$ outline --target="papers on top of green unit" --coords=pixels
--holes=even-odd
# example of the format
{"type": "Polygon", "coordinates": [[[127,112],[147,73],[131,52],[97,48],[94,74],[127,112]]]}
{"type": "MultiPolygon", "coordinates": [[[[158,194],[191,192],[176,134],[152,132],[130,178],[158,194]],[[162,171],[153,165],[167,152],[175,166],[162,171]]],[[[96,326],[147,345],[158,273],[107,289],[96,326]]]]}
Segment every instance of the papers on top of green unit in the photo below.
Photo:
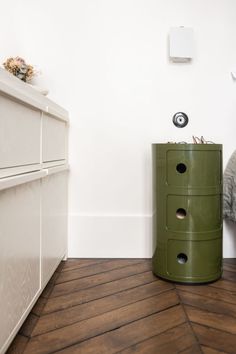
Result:
{"type": "MultiPolygon", "coordinates": [[[[214,142],[209,140],[206,140],[202,135],[200,138],[196,136],[192,136],[192,142],[190,143],[197,144],[214,144],[214,142]]],[[[179,142],[175,142],[171,141],[167,143],[172,144],[187,144],[187,142],[183,141],[179,142]]]]}

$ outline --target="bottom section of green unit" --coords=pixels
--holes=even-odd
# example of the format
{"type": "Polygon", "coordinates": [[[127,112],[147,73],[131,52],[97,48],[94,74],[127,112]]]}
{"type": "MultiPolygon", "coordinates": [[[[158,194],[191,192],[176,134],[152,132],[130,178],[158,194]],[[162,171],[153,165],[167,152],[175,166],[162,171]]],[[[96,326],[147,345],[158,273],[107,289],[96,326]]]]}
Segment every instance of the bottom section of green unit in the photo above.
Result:
{"type": "Polygon", "coordinates": [[[218,279],[222,273],[222,238],[201,241],[175,240],[170,239],[165,243],[157,243],[156,247],[156,251],[153,257],[153,272],[158,276],[173,281],[187,283],[201,283],[210,282],[218,279]]]}

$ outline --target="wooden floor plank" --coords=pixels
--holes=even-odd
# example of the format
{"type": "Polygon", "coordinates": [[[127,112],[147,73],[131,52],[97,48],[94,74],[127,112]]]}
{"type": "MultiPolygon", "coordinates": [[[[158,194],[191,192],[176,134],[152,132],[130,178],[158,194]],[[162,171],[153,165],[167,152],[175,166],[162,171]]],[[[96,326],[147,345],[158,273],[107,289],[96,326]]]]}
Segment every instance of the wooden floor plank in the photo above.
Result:
{"type": "Polygon", "coordinates": [[[236,342],[236,338],[235,334],[233,334],[211,328],[196,324],[192,324],[194,331],[197,336],[200,343],[205,346],[221,351],[232,354],[235,354],[236,342]]]}
{"type": "MultiPolygon", "coordinates": [[[[112,260],[100,263],[100,264],[86,266],[86,267],[74,269],[70,271],[64,272],[59,275],[55,283],[57,284],[89,276],[117,269],[131,265],[139,264],[140,262],[139,260],[135,261],[131,259],[127,260],[122,260],[124,261],[116,260],[112,260]]],[[[148,264],[150,264],[150,261],[147,261],[148,264]]]]}
{"type": "Polygon", "coordinates": [[[225,270],[223,273],[223,274],[222,278],[233,282],[236,282],[236,274],[235,272],[227,271],[225,270]]]}
{"type": "Polygon", "coordinates": [[[49,282],[43,291],[41,295],[41,297],[46,298],[44,299],[48,299],[54,287],[54,284],[49,282]]]}
{"type": "Polygon", "coordinates": [[[128,277],[116,280],[87,289],[57,297],[51,299],[49,298],[43,310],[43,314],[45,314],[61,310],[84,303],[100,298],[132,288],[152,282],[158,279],[153,275],[151,271],[147,271],[149,272],[145,272],[129,276],[128,277]]]}
{"type": "Polygon", "coordinates": [[[32,336],[37,335],[63,327],[104,313],[127,305],[161,293],[174,288],[170,283],[165,283],[158,281],[154,282],[118,293],[99,299],[67,309],[49,314],[41,317],[38,321],[32,333],[32,336]]]}
{"type": "Polygon", "coordinates": [[[202,354],[202,351],[200,346],[196,344],[192,345],[191,347],[187,348],[182,351],[181,351],[178,353],[185,354],[202,354]]]}
{"type": "Polygon", "coordinates": [[[177,285],[176,288],[181,291],[190,292],[194,294],[197,294],[220,301],[228,302],[228,303],[236,305],[236,293],[231,292],[227,290],[216,288],[211,287],[206,285],[202,286],[190,286],[186,287],[186,286],[177,285]]]}
{"type": "Polygon", "coordinates": [[[236,306],[232,304],[225,302],[221,300],[216,300],[203,296],[189,292],[185,291],[179,291],[178,293],[180,297],[181,301],[184,305],[188,305],[200,308],[202,310],[210,311],[210,312],[222,314],[235,317],[236,319],[236,306]]]}
{"type": "Polygon", "coordinates": [[[188,323],[185,323],[173,328],[161,334],[148,339],[140,343],[138,343],[120,352],[120,353],[125,354],[131,354],[135,353],[140,354],[171,354],[181,352],[186,349],[191,348],[194,346],[198,346],[195,338],[190,327],[188,323]]]}
{"type": "Polygon", "coordinates": [[[135,344],[162,333],[185,322],[186,318],[181,306],[177,306],[134,322],[112,331],[96,337],[76,345],[67,348],[59,353],[61,354],[110,354],[117,353],[135,344]]]}
{"type": "Polygon", "coordinates": [[[23,354],[24,351],[26,347],[29,340],[27,337],[17,334],[10,347],[7,351],[6,354],[23,354]]]}
{"type": "Polygon", "coordinates": [[[231,317],[223,314],[219,314],[208,311],[204,311],[195,307],[193,307],[186,305],[185,310],[187,314],[190,321],[196,323],[206,326],[212,327],[212,328],[224,331],[235,335],[236,333],[236,318],[231,317]]]}
{"type": "Polygon", "coordinates": [[[90,265],[94,265],[106,262],[109,259],[68,259],[64,264],[61,270],[62,273],[65,272],[89,266],[90,265]]]}
{"type": "Polygon", "coordinates": [[[231,264],[236,265],[236,258],[224,258],[223,260],[223,264],[231,264]]]}
{"type": "Polygon", "coordinates": [[[25,321],[21,327],[19,331],[19,334],[23,335],[27,337],[30,337],[38,321],[39,317],[35,315],[31,312],[28,316],[25,321]]]}
{"type": "Polygon", "coordinates": [[[232,264],[226,263],[223,267],[224,271],[227,271],[236,272],[236,264],[232,264]]]}
{"type": "Polygon", "coordinates": [[[43,312],[45,306],[48,300],[45,297],[44,299],[41,295],[37,301],[32,310],[32,313],[38,316],[40,316],[43,312]]]}
{"type": "MultiPolygon", "coordinates": [[[[128,261],[126,260],[130,260],[130,258],[116,259],[106,258],[98,259],[100,258],[87,259],[83,259],[79,258],[81,259],[68,259],[65,263],[64,261],[65,264],[61,270],[61,273],[69,271],[74,270],[85,267],[93,265],[94,266],[98,265],[102,263],[113,261],[119,261],[121,265],[122,263],[128,261]]],[[[150,259],[138,258],[132,258],[132,261],[135,263],[140,262],[138,263],[149,261],[150,263],[150,259]]]]}
{"type": "Polygon", "coordinates": [[[54,273],[51,278],[50,277],[49,283],[51,283],[55,284],[57,280],[58,276],[59,278],[60,273],[56,271],[55,273],[54,271],[54,273]]]}
{"type": "Polygon", "coordinates": [[[106,313],[59,329],[54,331],[31,338],[25,350],[25,354],[44,354],[52,352],[74,344],[101,334],[107,331],[111,331],[118,327],[123,326],[129,323],[153,314],[180,303],[174,290],[169,291],[164,293],[135,303],[106,313]]]}
{"type": "Polygon", "coordinates": [[[221,351],[205,346],[201,346],[202,352],[205,354],[228,354],[225,352],[221,351]]]}
{"type": "Polygon", "coordinates": [[[230,291],[233,293],[236,293],[236,282],[229,281],[224,279],[221,279],[217,281],[213,283],[212,283],[208,285],[214,288],[218,288],[230,291]]]}
{"type": "Polygon", "coordinates": [[[93,287],[97,285],[106,283],[115,280],[124,278],[131,275],[136,274],[150,270],[151,270],[151,264],[146,262],[138,264],[131,265],[103,273],[90,276],[85,278],[79,279],[64,283],[55,285],[50,294],[50,297],[55,297],[71,293],[76,291],[93,287]]]}

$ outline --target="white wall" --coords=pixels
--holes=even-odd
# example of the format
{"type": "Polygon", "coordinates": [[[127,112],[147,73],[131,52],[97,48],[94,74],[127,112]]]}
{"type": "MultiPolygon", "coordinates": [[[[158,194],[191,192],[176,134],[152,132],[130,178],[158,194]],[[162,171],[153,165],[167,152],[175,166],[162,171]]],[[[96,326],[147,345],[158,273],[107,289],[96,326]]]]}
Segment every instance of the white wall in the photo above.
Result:
{"type": "MultiPolygon", "coordinates": [[[[70,182],[69,257],[150,257],[152,253],[151,228],[151,142],[158,142],[190,140],[193,134],[224,144],[224,162],[236,148],[235,137],[236,100],[236,84],[230,76],[231,68],[236,66],[236,24],[235,20],[236,0],[69,0],[14,0],[1,4],[0,41],[1,60],[10,55],[21,55],[40,67],[44,75],[37,81],[50,89],[50,97],[66,107],[70,112],[71,121],[70,138],[70,157],[71,171],[70,182]],[[167,39],[170,27],[180,25],[194,27],[196,54],[191,64],[174,64],[169,61],[167,39]],[[185,111],[189,116],[189,125],[183,129],[174,128],[171,117],[178,111],[185,111]]],[[[233,224],[224,229],[224,257],[236,257],[236,232],[233,224]]]]}

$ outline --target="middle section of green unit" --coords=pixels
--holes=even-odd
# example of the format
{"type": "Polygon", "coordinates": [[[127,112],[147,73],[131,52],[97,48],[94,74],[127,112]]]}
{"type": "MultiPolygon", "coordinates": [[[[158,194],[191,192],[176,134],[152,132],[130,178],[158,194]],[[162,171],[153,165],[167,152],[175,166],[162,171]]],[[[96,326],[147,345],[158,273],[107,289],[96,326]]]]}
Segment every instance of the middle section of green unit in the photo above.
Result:
{"type": "Polygon", "coordinates": [[[166,195],[166,203],[165,207],[166,211],[166,230],[172,232],[191,233],[195,232],[198,233],[211,231],[215,231],[221,228],[221,195],[218,194],[214,195],[166,195]]]}

